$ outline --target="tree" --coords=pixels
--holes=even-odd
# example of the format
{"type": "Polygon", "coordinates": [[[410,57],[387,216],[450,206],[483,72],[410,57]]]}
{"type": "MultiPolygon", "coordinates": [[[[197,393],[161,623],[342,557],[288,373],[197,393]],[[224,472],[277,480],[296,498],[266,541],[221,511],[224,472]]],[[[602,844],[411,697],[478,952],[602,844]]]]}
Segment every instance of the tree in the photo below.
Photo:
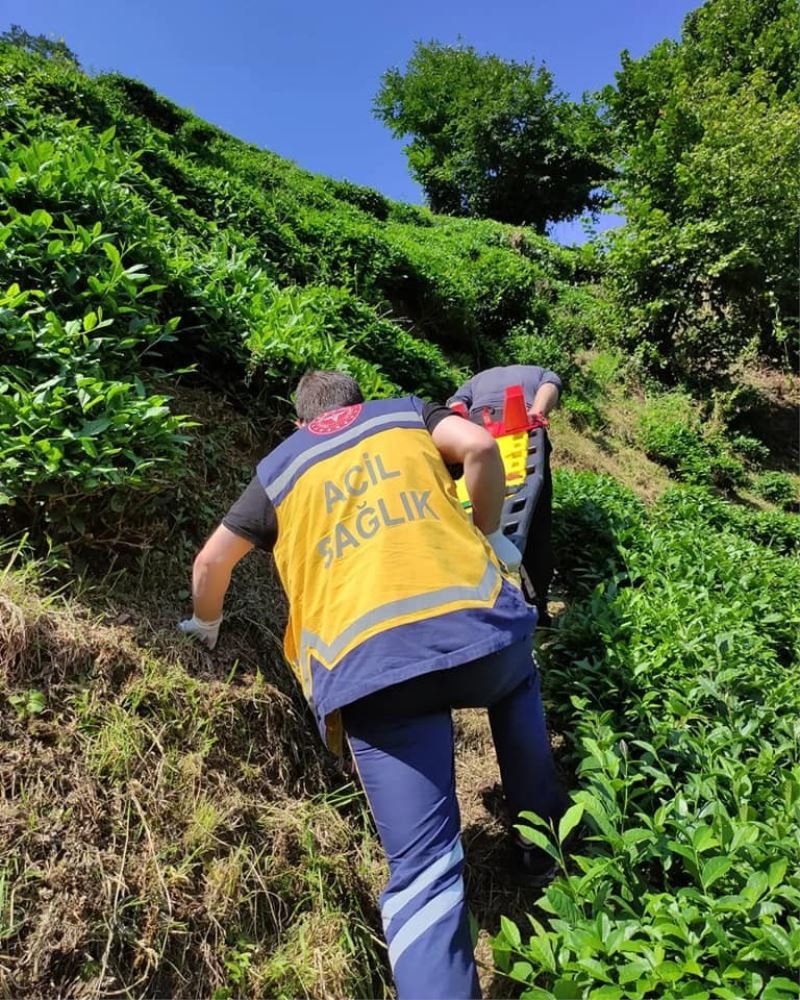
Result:
{"type": "Polygon", "coordinates": [[[80,65],[77,55],[67,46],[63,39],[53,40],[41,34],[35,35],[28,32],[18,25],[11,25],[10,30],[0,33],[0,43],[12,44],[28,52],[38,54],[50,59],[60,59],[79,67],[80,65]]]}
{"type": "Polygon", "coordinates": [[[711,0],[687,17],[680,42],[663,41],[642,59],[633,60],[624,52],[615,87],[607,88],[604,95],[615,138],[620,173],[611,186],[628,221],[611,240],[608,258],[612,281],[628,312],[627,335],[661,372],[701,382],[716,381],[746,349],[784,360],[797,324],[798,247],[800,190],[800,24],[795,0],[711,0]]]}
{"type": "Polygon", "coordinates": [[[478,54],[473,47],[451,47],[434,42],[417,44],[404,74],[394,67],[384,74],[373,112],[399,138],[410,136],[411,142],[405,147],[412,176],[420,183],[433,210],[454,215],[488,217],[505,222],[532,226],[543,233],[547,222],[571,218],[586,208],[597,209],[602,200],[595,190],[610,174],[604,157],[605,132],[594,107],[587,101],[576,105],[554,90],[553,80],[546,68],[478,54]]]}

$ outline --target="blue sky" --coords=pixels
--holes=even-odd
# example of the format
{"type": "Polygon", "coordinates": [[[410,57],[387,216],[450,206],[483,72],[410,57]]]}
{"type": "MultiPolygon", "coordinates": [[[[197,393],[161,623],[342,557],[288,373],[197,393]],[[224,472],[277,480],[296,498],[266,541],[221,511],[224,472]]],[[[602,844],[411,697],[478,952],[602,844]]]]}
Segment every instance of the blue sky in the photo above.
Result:
{"type": "MultiPolygon", "coordinates": [[[[408,173],[402,147],[370,113],[382,73],[390,66],[404,66],[416,40],[463,41],[480,50],[519,60],[545,61],[559,88],[574,97],[612,81],[623,47],[639,57],[665,36],[678,37],[683,18],[700,0],[429,0],[338,0],[215,0],[1,0],[0,31],[17,22],[30,32],[63,37],[89,70],[115,70],[141,80],[168,97],[237,136],[288,157],[307,169],[369,185],[396,199],[420,203],[423,195],[408,173]]],[[[560,225],[554,236],[563,241],[582,238],[579,223],[560,225]]]]}

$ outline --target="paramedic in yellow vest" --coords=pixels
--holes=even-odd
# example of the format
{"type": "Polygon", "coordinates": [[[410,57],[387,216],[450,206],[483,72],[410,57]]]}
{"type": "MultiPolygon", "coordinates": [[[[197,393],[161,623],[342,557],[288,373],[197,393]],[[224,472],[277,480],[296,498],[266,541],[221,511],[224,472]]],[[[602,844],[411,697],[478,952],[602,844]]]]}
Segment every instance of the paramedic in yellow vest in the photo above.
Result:
{"type": "MultiPolygon", "coordinates": [[[[496,443],[486,431],[442,407],[413,397],[365,402],[356,381],[342,373],[315,371],[303,376],[295,393],[299,429],[260,462],[254,478],[197,556],[193,571],[194,616],[179,627],[215,647],[232,568],[255,547],[272,553],[290,605],[284,649],[328,745],[334,750],[343,725],[389,862],[390,880],[381,900],[383,924],[398,995],[402,998],[473,998],[479,995],[462,874],[463,854],[454,779],[452,708],[487,707],[511,820],[524,809],[556,822],[564,810],[550,750],[531,645],[535,614],[505,573],[518,567],[521,555],[499,529],[505,477],[496,443]],[[472,521],[460,506],[448,465],[462,465],[474,511],[472,521]]],[[[528,882],[544,881],[550,874],[548,859],[514,840],[528,882]]]]}

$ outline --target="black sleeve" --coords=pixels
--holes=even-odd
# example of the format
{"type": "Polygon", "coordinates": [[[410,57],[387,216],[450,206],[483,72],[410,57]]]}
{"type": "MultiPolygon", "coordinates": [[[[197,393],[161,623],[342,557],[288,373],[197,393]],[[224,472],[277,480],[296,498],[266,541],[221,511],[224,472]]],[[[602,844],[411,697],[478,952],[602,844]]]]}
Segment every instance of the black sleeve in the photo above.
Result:
{"type": "Polygon", "coordinates": [[[274,507],[257,477],[254,476],[250,483],[231,507],[223,519],[222,524],[232,532],[267,552],[271,552],[277,540],[277,519],[274,507]]]}
{"type": "Polygon", "coordinates": [[[450,408],[441,404],[432,402],[426,402],[423,407],[423,418],[427,431],[431,433],[441,420],[447,417],[457,415],[450,408]]]}
{"type": "MultiPolygon", "coordinates": [[[[457,415],[450,408],[437,403],[428,402],[423,405],[423,417],[427,431],[431,433],[441,420],[447,417],[457,415]]],[[[449,472],[453,479],[460,479],[463,475],[463,465],[458,464],[447,466],[449,472]]]]}

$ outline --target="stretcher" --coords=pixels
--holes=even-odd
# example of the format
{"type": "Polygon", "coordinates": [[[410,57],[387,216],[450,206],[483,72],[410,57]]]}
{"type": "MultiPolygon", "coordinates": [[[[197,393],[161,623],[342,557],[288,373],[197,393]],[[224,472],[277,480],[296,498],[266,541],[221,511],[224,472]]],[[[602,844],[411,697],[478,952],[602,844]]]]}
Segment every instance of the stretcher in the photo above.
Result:
{"type": "MultiPolygon", "coordinates": [[[[524,553],[533,515],[544,484],[546,454],[545,427],[539,420],[528,416],[522,386],[517,385],[506,387],[502,418],[498,421],[493,420],[491,411],[486,407],[482,412],[483,425],[497,440],[506,475],[506,493],[501,516],[501,527],[505,535],[524,553]]],[[[456,481],[457,496],[466,510],[472,509],[463,476],[456,481]]],[[[458,402],[452,405],[452,410],[469,419],[466,405],[458,402]]]]}

